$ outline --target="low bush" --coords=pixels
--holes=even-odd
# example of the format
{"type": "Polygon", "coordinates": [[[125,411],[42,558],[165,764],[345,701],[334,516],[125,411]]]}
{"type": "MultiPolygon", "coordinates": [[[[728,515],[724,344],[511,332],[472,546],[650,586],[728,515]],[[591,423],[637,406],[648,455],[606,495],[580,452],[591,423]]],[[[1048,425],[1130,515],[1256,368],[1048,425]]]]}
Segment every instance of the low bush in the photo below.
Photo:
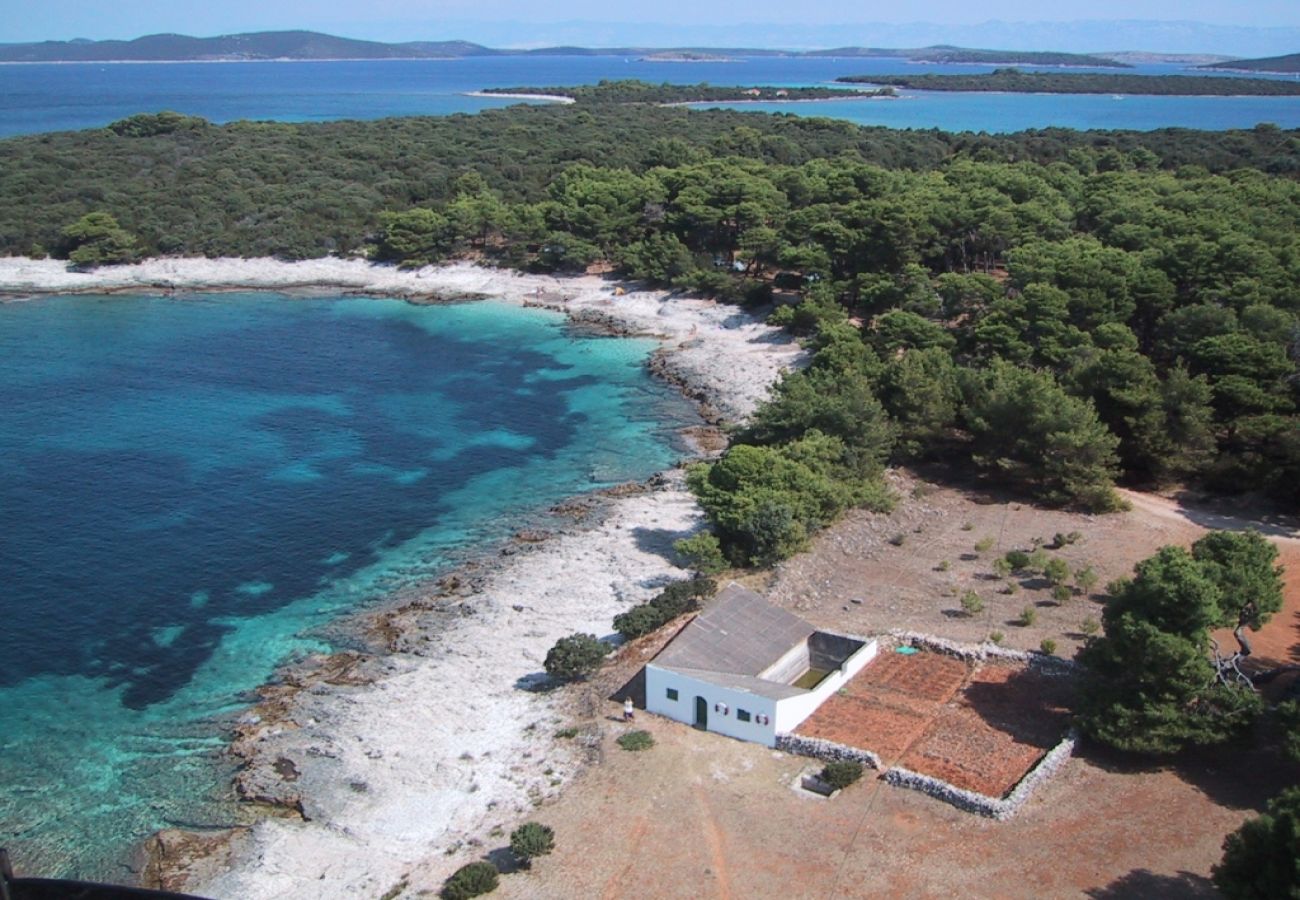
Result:
{"type": "Polygon", "coordinates": [[[590,634],[576,633],[567,637],[561,638],[548,652],[544,662],[544,670],[552,677],[567,680],[585,678],[597,669],[609,651],[610,647],[590,634]]]}
{"type": "Polygon", "coordinates": [[[1066,584],[1071,575],[1069,566],[1067,562],[1058,557],[1047,561],[1043,570],[1044,577],[1054,586],[1060,586],[1066,584]]]}
{"type": "Polygon", "coordinates": [[[1026,606],[1021,612],[1014,623],[1021,627],[1027,627],[1031,626],[1035,623],[1037,616],[1036,610],[1031,606],[1026,606]]]}
{"type": "Polygon", "coordinates": [[[621,735],[617,740],[618,745],[624,750],[636,752],[647,750],[654,746],[654,738],[649,732],[642,730],[636,730],[621,735]]]}
{"type": "Polygon", "coordinates": [[[1027,552],[1020,550],[1012,550],[1005,554],[1004,559],[1010,567],[1011,571],[1022,571],[1026,570],[1030,563],[1030,556],[1027,552]]]}
{"type": "Polygon", "coordinates": [[[1073,595],[1071,589],[1066,584],[1056,584],[1053,588],[1051,593],[1054,601],[1059,605],[1068,601],[1073,595]]]}
{"type": "Polygon", "coordinates": [[[1043,639],[1040,644],[1040,649],[1043,654],[1048,655],[1054,655],[1057,648],[1057,642],[1052,639],[1043,639]]]}
{"type": "Polygon", "coordinates": [[[967,590],[962,596],[960,602],[962,608],[966,615],[971,616],[975,615],[984,610],[984,603],[981,597],[973,590],[967,590]]]}
{"type": "Polygon", "coordinates": [[[862,763],[855,761],[836,761],[827,763],[819,774],[821,780],[837,790],[846,788],[861,779],[864,771],[862,763]]]}
{"type": "Polygon", "coordinates": [[[444,884],[440,896],[445,900],[468,900],[494,891],[499,886],[499,872],[491,862],[479,861],[463,866],[450,876],[444,884]]]}
{"type": "Polygon", "coordinates": [[[974,544],[974,550],[979,553],[984,553],[991,549],[994,545],[994,539],[991,537],[984,537],[974,544]]]}
{"type": "Polygon", "coordinates": [[[673,545],[676,552],[686,559],[695,570],[703,575],[716,575],[726,570],[728,565],[717,537],[710,532],[701,532],[688,538],[679,540],[673,545]]]}
{"type": "Polygon", "coordinates": [[[523,866],[530,866],[533,859],[551,853],[554,848],[554,832],[550,827],[537,822],[530,821],[523,824],[514,830],[510,836],[510,848],[512,853],[523,866]]]}

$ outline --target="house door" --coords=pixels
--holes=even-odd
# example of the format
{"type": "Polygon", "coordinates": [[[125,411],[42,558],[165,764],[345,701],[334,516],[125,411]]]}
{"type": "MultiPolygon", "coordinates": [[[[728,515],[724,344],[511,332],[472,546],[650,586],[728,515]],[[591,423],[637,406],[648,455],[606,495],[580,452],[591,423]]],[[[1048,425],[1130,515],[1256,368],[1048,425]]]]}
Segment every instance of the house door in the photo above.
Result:
{"type": "Polygon", "coordinates": [[[695,699],[695,718],[694,727],[701,730],[707,730],[708,707],[708,703],[703,697],[697,696],[695,699]]]}

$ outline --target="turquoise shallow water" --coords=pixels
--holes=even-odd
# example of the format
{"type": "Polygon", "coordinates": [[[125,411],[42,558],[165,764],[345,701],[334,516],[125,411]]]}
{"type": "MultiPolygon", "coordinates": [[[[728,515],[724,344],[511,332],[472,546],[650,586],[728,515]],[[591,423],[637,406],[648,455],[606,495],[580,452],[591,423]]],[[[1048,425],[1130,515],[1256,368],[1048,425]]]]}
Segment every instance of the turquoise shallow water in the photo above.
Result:
{"type": "Polygon", "coordinates": [[[123,861],[134,842],[161,826],[226,824],[234,815],[221,751],[226,725],[281,662],[326,646],[320,625],[435,571],[474,542],[507,535],[534,510],[582,490],[650,475],[676,459],[675,431],[696,420],[690,405],[645,372],[650,341],[575,336],[555,314],[491,302],[425,307],[387,300],[226,294],[177,297],[66,297],[0,305],[0,556],[0,710],[0,838],[29,874],[130,878],[123,861]]]}

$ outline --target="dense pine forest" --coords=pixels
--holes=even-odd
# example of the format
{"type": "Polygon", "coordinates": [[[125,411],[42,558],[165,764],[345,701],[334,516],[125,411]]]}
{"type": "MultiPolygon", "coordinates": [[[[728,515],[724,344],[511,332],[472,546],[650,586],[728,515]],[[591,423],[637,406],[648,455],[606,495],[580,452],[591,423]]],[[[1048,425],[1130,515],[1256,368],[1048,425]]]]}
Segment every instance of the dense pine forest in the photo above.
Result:
{"type": "Polygon", "coordinates": [[[577,271],[604,259],[627,277],[775,309],[771,319],[801,335],[815,353],[809,370],[789,376],[724,458],[691,478],[732,562],[764,562],[786,556],[849,505],[887,503],[877,477],[886,462],[934,460],[1013,483],[1040,501],[1106,510],[1118,503],[1112,485],[1195,483],[1222,491],[1264,491],[1293,505],[1300,497],[1300,421],[1296,414],[1297,312],[1300,308],[1300,135],[1268,126],[1237,132],[1077,132],[1053,129],[1001,136],[864,128],[833,120],[611,104],[515,108],[469,116],[314,124],[236,123],[220,127],[174,114],[135,117],[101,130],[0,141],[0,253],[61,255],[87,266],[158,254],[310,257],[341,252],[412,266],[462,256],[534,270],[577,271]]]}

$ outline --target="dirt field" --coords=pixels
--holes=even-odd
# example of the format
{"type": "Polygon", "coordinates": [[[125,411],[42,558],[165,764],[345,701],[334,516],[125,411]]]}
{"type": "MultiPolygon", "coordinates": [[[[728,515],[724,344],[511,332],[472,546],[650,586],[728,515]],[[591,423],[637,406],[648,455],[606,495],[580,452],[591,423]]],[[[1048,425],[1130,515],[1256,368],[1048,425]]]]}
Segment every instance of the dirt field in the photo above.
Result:
{"type": "MultiPolygon", "coordinates": [[[[658,745],[643,753],[622,752],[613,741],[624,730],[611,697],[654,648],[633,647],[593,687],[574,698],[587,727],[600,733],[600,761],[535,817],[556,829],[557,850],[528,872],[502,878],[502,897],[808,898],[929,897],[1216,897],[1208,878],[1225,836],[1298,775],[1295,767],[1269,752],[1224,748],[1150,766],[1085,747],[1008,822],[989,821],[870,777],[827,802],[790,788],[800,773],[818,764],[641,714],[635,725],[653,732],[658,745]]],[[[1030,649],[1050,637],[1067,656],[1082,642],[1081,620],[1101,616],[1098,598],[1076,597],[1056,607],[1044,586],[1027,582],[1014,594],[999,594],[1006,580],[990,577],[994,557],[1059,532],[1081,531],[1081,540],[1057,552],[1075,566],[1092,565],[1100,574],[1097,591],[1164,543],[1186,544],[1225,521],[1215,512],[1182,509],[1172,501],[1138,496],[1133,511],[1109,517],[1077,516],[946,488],[931,488],[899,475],[900,506],[891,516],[854,515],[818,539],[812,551],[749,583],[819,626],[863,635],[901,627],[973,642],[1001,630],[1008,645],[1030,649]],[[979,591],[989,608],[974,618],[960,614],[957,598],[966,588],[979,591]],[[1008,624],[1028,603],[1038,612],[1032,627],[1008,624]],[[986,536],[994,540],[987,552],[973,549],[986,536]]],[[[1279,541],[1288,570],[1287,608],[1256,637],[1257,658],[1300,662],[1300,542],[1279,541]]],[[[946,736],[965,727],[957,715],[933,733],[933,746],[901,727],[893,749],[910,768],[920,747],[942,758],[946,736]]],[[[970,682],[966,691],[995,691],[1003,670],[988,666],[970,682]]],[[[912,689],[942,698],[948,681],[912,689]]],[[[989,702],[979,715],[995,720],[999,705],[989,702]]],[[[1292,524],[1263,523],[1279,532],[1292,524]]]]}
{"type": "Polygon", "coordinates": [[[928,652],[906,655],[886,651],[826,702],[795,733],[877,752],[884,768],[898,765],[992,797],[1004,797],[1048,750],[1060,740],[1067,727],[1068,682],[1024,666],[971,665],[954,658],[928,652]]]}

